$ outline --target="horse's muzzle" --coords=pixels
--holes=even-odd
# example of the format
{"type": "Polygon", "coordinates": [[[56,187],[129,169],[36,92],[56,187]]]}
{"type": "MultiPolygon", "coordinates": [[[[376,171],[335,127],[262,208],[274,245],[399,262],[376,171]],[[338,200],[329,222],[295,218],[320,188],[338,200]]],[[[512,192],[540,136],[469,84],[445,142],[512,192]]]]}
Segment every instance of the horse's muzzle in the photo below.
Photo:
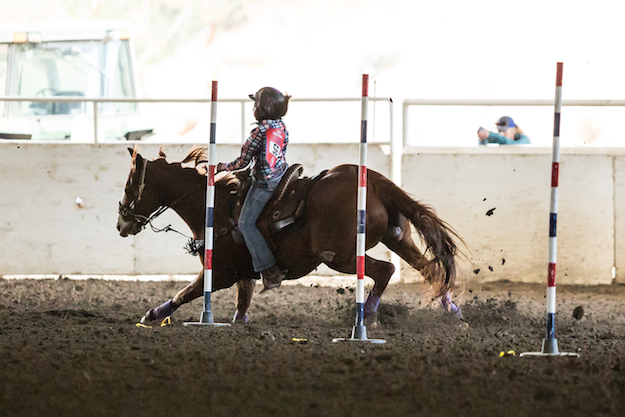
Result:
{"type": "Polygon", "coordinates": [[[118,215],[117,224],[117,229],[122,237],[126,237],[130,235],[135,235],[140,232],[142,228],[141,224],[133,219],[129,221],[124,219],[121,215],[118,215]]]}

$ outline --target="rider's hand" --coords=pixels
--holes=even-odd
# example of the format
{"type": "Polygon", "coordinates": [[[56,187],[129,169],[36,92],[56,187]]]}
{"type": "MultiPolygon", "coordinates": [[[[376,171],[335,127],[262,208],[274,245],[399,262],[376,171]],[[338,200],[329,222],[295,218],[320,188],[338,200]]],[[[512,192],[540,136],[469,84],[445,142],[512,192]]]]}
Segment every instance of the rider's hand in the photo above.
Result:
{"type": "Polygon", "coordinates": [[[218,173],[225,170],[226,168],[226,164],[220,162],[220,163],[217,164],[216,169],[216,173],[218,173]]]}

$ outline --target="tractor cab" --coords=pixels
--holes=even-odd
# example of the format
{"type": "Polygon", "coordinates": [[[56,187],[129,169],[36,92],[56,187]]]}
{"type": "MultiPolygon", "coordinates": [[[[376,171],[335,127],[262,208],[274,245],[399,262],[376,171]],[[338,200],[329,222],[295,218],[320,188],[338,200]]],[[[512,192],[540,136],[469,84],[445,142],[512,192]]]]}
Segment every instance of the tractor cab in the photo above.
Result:
{"type": "MultiPolygon", "coordinates": [[[[133,64],[133,51],[130,38],[131,28],[128,23],[119,21],[68,21],[62,22],[0,25],[0,139],[67,140],[82,142],[94,142],[93,117],[94,105],[90,102],[78,102],[2,101],[1,96],[35,98],[40,97],[137,98],[133,64]]],[[[138,140],[151,134],[152,130],[139,114],[139,104],[130,102],[102,102],[97,104],[99,140],[138,140]]]]}

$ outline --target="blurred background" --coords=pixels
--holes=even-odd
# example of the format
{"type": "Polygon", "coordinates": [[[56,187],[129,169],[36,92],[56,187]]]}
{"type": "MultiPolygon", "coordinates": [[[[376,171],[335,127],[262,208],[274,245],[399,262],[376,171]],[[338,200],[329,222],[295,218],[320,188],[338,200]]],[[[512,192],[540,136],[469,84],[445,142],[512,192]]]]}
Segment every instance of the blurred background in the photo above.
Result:
{"type": "MultiPolygon", "coordinates": [[[[401,102],[408,98],[447,99],[550,99],[554,98],[556,62],[564,62],[563,99],[625,99],[624,29],[618,1],[597,0],[593,2],[528,0],[524,2],[477,1],[365,0],[138,0],[132,2],[117,0],[0,0],[0,23],[20,23],[75,19],[111,19],[132,21],[140,97],[210,97],[210,80],[219,80],[219,98],[242,98],[268,84],[297,97],[359,97],[362,72],[371,75],[370,95],[393,98],[395,134],[401,136],[401,102]]],[[[423,146],[476,146],[476,130],[481,126],[493,131],[495,120],[510,114],[537,146],[551,146],[553,127],[553,107],[423,107],[410,109],[410,129],[406,145],[423,146]]],[[[359,141],[359,104],[314,104],[294,103],[286,119],[293,141],[359,141]]],[[[620,126],[625,109],[618,107],[564,108],[562,116],[561,142],[563,146],[620,146],[623,142],[620,126]]],[[[145,105],[147,114],[152,116],[160,138],[199,140],[208,136],[209,105],[187,104],[145,105]]],[[[223,105],[219,109],[218,129],[224,141],[241,141],[239,105],[223,105]]],[[[391,122],[387,102],[373,105],[373,137],[388,140],[391,122]]],[[[253,122],[249,105],[248,122],[253,122]]]]}

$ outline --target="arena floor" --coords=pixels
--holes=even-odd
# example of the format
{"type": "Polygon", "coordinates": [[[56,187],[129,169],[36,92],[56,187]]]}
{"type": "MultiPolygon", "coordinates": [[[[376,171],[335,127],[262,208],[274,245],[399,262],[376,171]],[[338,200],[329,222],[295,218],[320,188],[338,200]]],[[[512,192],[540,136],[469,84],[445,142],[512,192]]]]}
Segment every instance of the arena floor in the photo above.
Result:
{"type": "MultiPolygon", "coordinates": [[[[587,287],[558,287],[557,337],[562,351],[580,352],[580,358],[519,358],[519,352],[539,350],[544,334],[544,285],[502,283],[490,284],[464,283],[460,297],[466,321],[460,322],[427,305],[427,288],[421,284],[389,286],[379,310],[379,326],[368,328],[369,337],[387,339],[387,344],[332,343],[334,337],[349,336],[353,322],[355,297],[350,288],[292,285],[261,295],[255,294],[247,325],[224,328],[186,328],[181,322],[197,320],[201,307],[200,299],[179,309],[172,318],[171,325],[140,328],[135,325],[146,310],[170,298],[184,282],[135,282],[92,280],[0,280],[0,416],[422,416],[625,416],[625,286],[587,287]],[[578,321],[571,315],[576,306],[582,306],[586,314],[578,321]]],[[[228,321],[234,311],[234,290],[215,292],[213,308],[217,321],[228,321]]]]}

